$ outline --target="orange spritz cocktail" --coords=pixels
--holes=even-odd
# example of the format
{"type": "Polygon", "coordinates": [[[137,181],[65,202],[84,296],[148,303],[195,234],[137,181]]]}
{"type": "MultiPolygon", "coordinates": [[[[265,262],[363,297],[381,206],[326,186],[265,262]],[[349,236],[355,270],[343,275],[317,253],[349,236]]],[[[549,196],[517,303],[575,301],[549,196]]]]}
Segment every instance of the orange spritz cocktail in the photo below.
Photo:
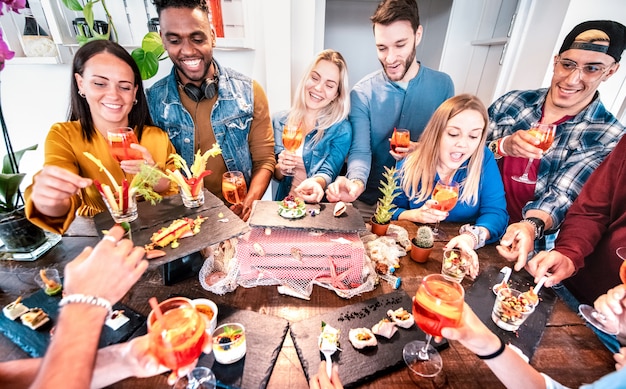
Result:
{"type": "Polygon", "coordinates": [[[436,209],[443,211],[448,212],[453,209],[457,202],[458,198],[458,189],[449,187],[441,186],[435,186],[432,197],[438,203],[430,207],[436,209]]]}
{"type": "Polygon", "coordinates": [[[464,297],[464,292],[462,287],[458,283],[449,281],[437,274],[427,276],[433,278],[426,282],[423,281],[416,294],[413,305],[413,314],[417,324],[425,332],[431,335],[441,337],[441,328],[452,327],[456,327],[460,324],[463,307],[464,297]],[[439,276],[442,278],[436,279],[433,276],[439,276]]]}
{"type": "Polygon", "coordinates": [[[205,322],[202,317],[190,303],[174,306],[169,309],[164,311],[162,318],[153,320],[149,327],[150,351],[157,359],[161,364],[175,371],[180,368],[191,364],[201,355],[203,347],[207,339],[207,335],[205,331],[205,322]]]}
{"type": "Polygon", "coordinates": [[[236,171],[230,171],[223,174],[222,181],[222,194],[227,202],[231,204],[237,204],[241,203],[247,194],[247,186],[242,172],[236,171]]]}
{"type": "Polygon", "coordinates": [[[390,147],[393,152],[395,152],[397,147],[408,148],[410,145],[410,134],[409,130],[405,129],[397,129],[395,127],[391,137],[390,143],[390,147]]]}
{"type": "Polygon", "coordinates": [[[532,128],[527,132],[541,142],[535,146],[539,148],[545,152],[550,148],[554,140],[555,132],[553,131],[540,130],[536,128],[532,128]]]}
{"type": "Polygon", "coordinates": [[[138,144],[138,141],[133,129],[129,127],[120,127],[107,131],[107,136],[109,143],[112,156],[119,162],[126,160],[142,160],[143,156],[141,152],[130,147],[131,144],[138,144]]]}
{"type": "Polygon", "coordinates": [[[303,140],[303,131],[298,127],[293,127],[286,125],[283,130],[282,139],[283,145],[289,152],[295,153],[301,145],[303,140]]]}

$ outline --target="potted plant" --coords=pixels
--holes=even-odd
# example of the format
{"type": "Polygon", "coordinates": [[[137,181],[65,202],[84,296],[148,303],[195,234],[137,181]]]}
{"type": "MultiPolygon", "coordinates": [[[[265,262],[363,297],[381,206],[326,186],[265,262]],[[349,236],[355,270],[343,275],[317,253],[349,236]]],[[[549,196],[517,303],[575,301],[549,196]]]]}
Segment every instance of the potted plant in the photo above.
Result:
{"type": "MultiPolygon", "coordinates": [[[[63,5],[70,10],[83,13],[84,18],[77,22],[76,35],[77,42],[81,45],[92,40],[100,39],[117,41],[118,35],[114,23],[106,5],[105,0],[87,0],[84,6],[77,0],[62,0],[63,5]],[[93,8],[96,3],[101,3],[107,19],[107,23],[94,20],[94,15],[93,8]],[[107,24],[107,30],[105,34],[100,27],[102,23],[107,24]]],[[[141,47],[135,49],[130,53],[138,66],[143,80],[147,80],[157,74],[159,66],[159,61],[166,59],[167,55],[160,36],[158,32],[149,31],[142,39],[141,47]]]]}
{"type": "Polygon", "coordinates": [[[392,210],[396,207],[393,203],[393,201],[400,193],[395,177],[396,169],[385,167],[385,173],[383,173],[384,180],[381,180],[379,190],[381,191],[382,197],[378,200],[376,209],[371,221],[372,232],[379,236],[383,236],[386,234],[392,215],[392,210]]]}
{"type": "Polygon", "coordinates": [[[29,150],[35,150],[37,145],[32,146],[16,152],[13,152],[8,139],[4,119],[0,109],[0,118],[5,136],[5,142],[7,146],[8,153],[3,159],[2,173],[0,173],[0,238],[8,251],[29,251],[36,248],[47,239],[42,229],[31,223],[26,217],[24,211],[23,199],[20,190],[20,186],[26,174],[20,173],[17,167],[22,157],[23,153],[29,150]]]}
{"type": "Polygon", "coordinates": [[[423,263],[427,261],[432,250],[434,243],[434,236],[432,230],[429,226],[422,226],[418,228],[418,229],[415,237],[411,239],[412,247],[410,253],[411,259],[419,263],[423,263]]]}

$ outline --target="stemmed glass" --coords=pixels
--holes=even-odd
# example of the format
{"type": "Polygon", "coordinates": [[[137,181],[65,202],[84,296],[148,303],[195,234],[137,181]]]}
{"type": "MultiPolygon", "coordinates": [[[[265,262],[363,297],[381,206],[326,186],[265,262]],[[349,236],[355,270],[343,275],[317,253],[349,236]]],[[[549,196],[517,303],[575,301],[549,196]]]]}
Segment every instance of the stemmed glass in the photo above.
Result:
{"type": "Polygon", "coordinates": [[[133,129],[129,127],[119,127],[107,131],[107,138],[109,143],[112,156],[119,162],[126,160],[139,160],[143,159],[143,156],[139,150],[131,149],[130,144],[138,144],[138,141],[133,129]]]}
{"type": "MultiPolygon", "coordinates": [[[[608,319],[602,314],[589,305],[585,304],[579,304],[579,312],[588,322],[601,331],[611,335],[617,335],[619,332],[619,323],[615,322],[607,323],[608,319]]],[[[620,278],[622,283],[626,284],[626,246],[617,248],[616,255],[623,261],[620,267],[620,278]]]]}
{"type": "MultiPolygon", "coordinates": [[[[211,341],[211,337],[206,333],[205,320],[192,304],[190,300],[182,297],[176,297],[164,301],[157,305],[156,299],[151,299],[152,311],[148,317],[148,333],[150,344],[149,350],[161,364],[172,370],[172,374],[176,375],[177,370],[193,363],[200,356],[207,341],[211,341]]],[[[188,383],[184,387],[190,389],[199,388],[201,383],[195,378],[199,373],[193,369],[184,380],[188,383]]]]}
{"type": "Polygon", "coordinates": [[[413,301],[413,314],[417,324],[426,334],[426,341],[413,341],[406,344],[403,349],[403,358],[408,367],[415,373],[423,377],[434,377],[441,371],[443,364],[440,354],[430,343],[433,336],[441,337],[441,328],[456,327],[460,325],[464,301],[464,290],[459,283],[448,280],[440,274],[430,274],[423,278],[413,301]]]}
{"type": "MultiPolygon", "coordinates": [[[[439,179],[433,191],[432,200],[435,200],[435,204],[430,205],[430,208],[436,209],[441,211],[448,212],[453,209],[457,202],[459,190],[459,184],[452,180],[447,184],[439,179]]],[[[437,221],[433,230],[433,236],[436,241],[442,241],[447,239],[448,237],[447,233],[439,229],[439,225],[440,221],[437,221]]]]}
{"type": "Polygon", "coordinates": [[[241,203],[247,194],[247,186],[242,172],[236,171],[229,171],[224,173],[222,179],[222,193],[225,199],[230,203],[234,205],[241,203]]]}
{"type": "MultiPolygon", "coordinates": [[[[533,136],[541,142],[535,147],[542,149],[544,153],[550,148],[554,140],[556,129],[556,124],[547,124],[533,123],[528,131],[528,134],[533,136]]],[[[534,184],[537,182],[530,179],[528,175],[529,174],[529,170],[533,162],[533,158],[530,158],[523,173],[521,176],[512,176],[511,178],[517,182],[529,184],[534,184]]]]}
{"type": "MultiPolygon", "coordinates": [[[[282,137],[283,147],[284,145],[285,149],[292,153],[295,153],[301,145],[304,137],[303,133],[300,126],[295,127],[293,126],[285,125],[283,130],[282,137]]],[[[294,173],[293,169],[288,169],[290,170],[284,172],[284,175],[292,176],[294,173]]]]}

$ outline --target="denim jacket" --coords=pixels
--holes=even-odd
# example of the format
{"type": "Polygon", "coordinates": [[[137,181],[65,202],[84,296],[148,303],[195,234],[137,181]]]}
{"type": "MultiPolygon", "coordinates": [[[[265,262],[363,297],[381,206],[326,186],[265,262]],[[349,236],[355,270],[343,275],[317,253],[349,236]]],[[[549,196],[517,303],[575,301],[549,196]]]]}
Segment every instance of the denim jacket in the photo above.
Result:
{"type": "MultiPolygon", "coordinates": [[[[303,151],[303,161],[307,174],[307,178],[314,176],[323,177],[327,185],[334,181],[343,165],[350,147],[352,138],[352,129],[349,120],[345,119],[324,131],[323,137],[315,144],[313,140],[318,130],[314,130],[305,136],[303,151]]],[[[275,138],[275,144],[274,151],[277,156],[284,148],[282,142],[282,132],[287,120],[288,111],[283,111],[274,115],[272,122],[275,138]]],[[[288,195],[292,185],[293,177],[287,176],[280,181],[279,186],[275,195],[275,200],[281,200],[288,195]]]]}
{"type": "MultiPolygon", "coordinates": [[[[211,121],[216,140],[222,150],[222,155],[228,170],[235,170],[243,172],[246,182],[250,184],[252,172],[252,161],[248,143],[248,136],[252,122],[254,110],[253,88],[252,79],[229,68],[221,67],[216,63],[219,73],[219,83],[218,98],[211,111],[211,121]]],[[[171,141],[177,151],[186,161],[188,166],[192,165],[195,151],[194,124],[191,114],[182,105],[174,72],[176,68],[172,68],[171,74],[160,80],[146,91],[151,115],[156,125],[168,133],[171,141]]]]}

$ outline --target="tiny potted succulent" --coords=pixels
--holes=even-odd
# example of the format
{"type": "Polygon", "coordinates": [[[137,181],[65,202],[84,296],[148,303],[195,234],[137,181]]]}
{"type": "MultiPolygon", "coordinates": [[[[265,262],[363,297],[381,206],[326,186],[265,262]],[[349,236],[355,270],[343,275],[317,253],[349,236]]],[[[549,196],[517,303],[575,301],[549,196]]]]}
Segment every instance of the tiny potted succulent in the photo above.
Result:
{"type": "Polygon", "coordinates": [[[386,234],[392,215],[392,210],[396,207],[393,203],[393,201],[400,193],[395,177],[396,169],[385,167],[385,173],[383,173],[384,180],[379,181],[381,185],[379,188],[383,196],[378,200],[375,212],[371,220],[372,232],[379,236],[383,236],[386,234]]]}
{"type": "Polygon", "coordinates": [[[432,250],[434,243],[434,238],[432,230],[429,226],[422,226],[418,228],[418,229],[415,237],[411,239],[412,247],[410,252],[410,256],[415,262],[422,263],[426,262],[432,250]]]}

